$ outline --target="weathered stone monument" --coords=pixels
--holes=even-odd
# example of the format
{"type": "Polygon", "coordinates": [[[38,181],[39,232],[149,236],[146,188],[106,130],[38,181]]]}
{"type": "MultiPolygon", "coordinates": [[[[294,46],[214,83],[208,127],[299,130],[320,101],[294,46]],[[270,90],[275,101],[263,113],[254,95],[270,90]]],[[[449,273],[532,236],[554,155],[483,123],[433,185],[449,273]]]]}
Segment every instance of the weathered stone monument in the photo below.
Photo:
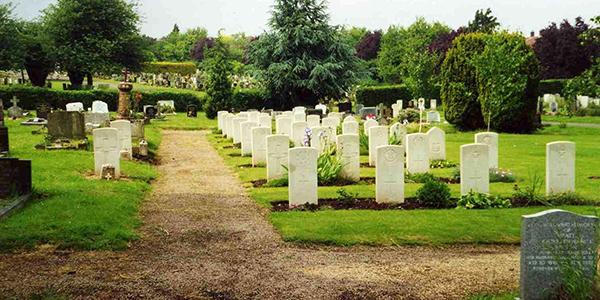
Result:
{"type": "Polygon", "coordinates": [[[461,194],[465,195],[471,192],[489,194],[489,174],[488,163],[489,147],[484,144],[470,144],[461,146],[460,151],[460,166],[461,194]]]}
{"type": "Polygon", "coordinates": [[[144,121],[139,119],[132,122],[131,123],[131,129],[132,143],[138,143],[145,139],[144,121]]]}
{"type": "Polygon", "coordinates": [[[39,118],[46,119],[47,121],[49,115],[52,111],[51,105],[45,102],[40,102],[42,103],[38,103],[36,107],[36,114],[37,118],[39,118]]]}
{"type": "Polygon", "coordinates": [[[439,112],[435,111],[428,111],[427,114],[427,123],[440,123],[441,119],[439,112]]]}
{"type": "Polygon", "coordinates": [[[31,192],[32,186],[31,165],[31,161],[27,160],[20,160],[16,158],[12,158],[0,157],[0,199],[4,198],[5,199],[11,196],[27,194],[31,192]]]}
{"type": "Polygon", "coordinates": [[[489,146],[489,169],[498,168],[498,134],[491,132],[480,133],[475,135],[475,143],[480,143],[485,144],[489,146]]]}
{"type": "MultiPolygon", "coordinates": [[[[130,116],[131,112],[131,92],[133,88],[132,84],[127,82],[127,78],[128,74],[127,70],[125,68],[124,75],[124,81],[118,84],[117,87],[119,91],[118,119],[123,120],[128,120],[130,116]]],[[[160,113],[160,111],[157,112],[160,113]]]]}
{"type": "Polygon", "coordinates": [[[429,160],[446,160],[446,151],[445,132],[437,127],[435,127],[430,129],[427,133],[428,138],[429,142],[429,160]]]}
{"type": "Polygon", "coordinates": [[[428,152],[429,143],[427,135],[422,133],[407,134],[405,143],[407,160],[407,171],[412,174],[419,173],[429,173],[429,157],[428,152]]]}
{"type": "Polygon", "coordinates": [[[118,137],[120,149],[119,147],[120,152],[127,152],[130,159],[133,155],[132,150],[131,127],[131,122],[126,120],[117,120],[119,121],[114,121],[110,123],[111,128],[116,128],[118,131],[118,137]]]}
{"type": "Polygon", "coordinates": [[[360,166],[359,137],[357,133],[353,134],[345,134],[337,136],[337,155],[341,158],[341,162],[343,166],[341,173],[344,178],[348,180],[356,182],[360,181],[360,166]]]}
{"type": "Polygon", "coordinates": [[[376,198],[377,202],[389,202],[404,203],[404,146],[379,146],[375,151],[377,156],[376,179],[376,198]]]}
{"type": "Polygon", "coordinates": [[[196,118],[197,116],[197,106],[193,104],[189,104],[188,106],[187,104],[187,116],[192,118],[196,118]]]}
{"type": "Polygon", "coordinates": [[[79,102],[74,102],[76,103],[70,103],[66,104],[66,111],[69,111],[82,112],[85,110],[84,107],[83,103],[79,102]]]}
{"type": "Polygon", "coordinates": [[[25,112],[22,108],[18,107],[19,100],[18,99],[15,95],[11,101],[13,105],[12,107],[8,108],[7,112],[9,118],[21,118],[25,116],[25,112]]]}
{"type": "Polygon", "coordinates": [[[271,131],[270,128],[264,127],[256,127],[251,129],[252,156],[252,163],[254,167],[258,164],[267,164],[267,142],[266,140],[267,136],[271,135],[271,131]]]}
{"type": "Polygon", "coordinates": [[[369,166],[377,166],[377,154],[376,149],[381,146],[388,145],[388,140],[389,134],[388,127],[384,126],[374,126],[369,128],[369,166]]]}
{"type": "Polygon", "coordinates": [[[582,279],[592,280],[597,268],[598,231],[599,221],[598,217],[592,216],[585,216],[557,209],[542,212],[535,214],[522,216],[520,266],[520,297],[524,300],[535,300],[550,299],[557,294],[561,286],[560,274],[564,267],[570,265],[577,272],[581,272],[582,279]]]}
{"type": "Polygon", "coordinates": [[[55,111],[49,115],[48,124],[48,132],[52,139],[53,140],[63,139],[76,140],[82,140],[86,138],[84,118],[83,114],[77,111],[70,112],[64,111],[55,111]]]}
{"type": "Polygon", "coordinates": [[[575,192],[575,177],[576,145],[572,142],[555,142],[546,144],[546,195],[556,194],[564,192],[575,192]]]}
{"type": "Polygon", "coordinates": [[[9,150],[9,133],[8,129],[5,125],[4,118],[4,109],[3,104],[1,99],[0,102],[0,156],[8,154],[9,150]]]}
{"type": "Polygon", "coordinates": [[[242,156],[251,156],[252,154],[252,128],[257,127],[260,125],[256,122],[247,121],[245,122],[240,123],[241,131],[240,130],[241,136],[241,152],[242,156]]]}
{"type": "Polygon", "coordinates": [[[267,181],[270,181],[283,178],[287,172],[283,166],[288,167],[288,161],[289,137],[284,135],[271,135],[266,137],[267,145],[267,181]]]}
{"type": "Polygon", "coordinates": [[[93,130],[94,142],[94,151],[95,171],[96,175],[101,176],[102,172],[103,166],[108,164],[114,166],[115,170],[114,179],[120,179],[120,165],[119,161],[120,155],[120,142],[118,138],[118,129],[114,128],[101,128],[93,130]]]}
{"type": "Polygon", "coordinates": [[[290,207],[296,205],[301,205],[306,203],[313,204],[318,204],[318,189],[317,166],[317,150],[310,147],[301,147],[297,148],[289,149],[289,203],[290,207]]]}

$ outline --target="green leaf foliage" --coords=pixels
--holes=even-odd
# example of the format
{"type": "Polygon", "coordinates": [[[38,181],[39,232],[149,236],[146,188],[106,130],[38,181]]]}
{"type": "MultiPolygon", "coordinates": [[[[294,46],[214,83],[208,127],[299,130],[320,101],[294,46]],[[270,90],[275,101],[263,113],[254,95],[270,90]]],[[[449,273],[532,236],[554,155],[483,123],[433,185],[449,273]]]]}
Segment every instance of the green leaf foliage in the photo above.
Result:
{"type": "Polygon", "coordinates": [[[473,63],[473,59],[483,52],[485,48],[484,34],[475,34],[462,35],[455,39],[452,47],[447,53],[441,69],[441,98],[444,106],[445,118],[448,122],[460,129],[468,130],[484,128],[485,124],[479,99],[479,91],[477,85],[477,70],[473,63]]]}
{"type": "Polygon", "coordinates": [[[359,71],[361,67],[360,61],[355,55],[355,51],[352,47],[345,43],[337,27],[328,25],[329,16],[326,12],[326,2],[318,0],[276,0],[269,23],[272,31],[260,35],[258,40],[251,43],[248,55],[249,62],[253,65],[256,78],[263,84],[270,98],[277,99],[275,109],[288,109],[297,105],[314,105],[325,98],[340,99],[362,77],[368,74],[359,71]]]}
{"type": "Polygon", "coordinates": [[[497,18],[493,16],[490,8],[486,8],[488,9],[484,13],[484,10],[477,10],[475,15],[474,20],[469,22],[466,31],[468,33],[484,33],[489,34],[493,33],[500,24],[497,20],[497,18]]]}
{"type": "Polygon", "coordinates": [[[18,31],[20,27],[20,22],[13,14],[14,6],[11,2],[6,4],[0,4],[0,40],[2,44],[0,48],[0,70],[11,70],[15,65],[20,63],[23,59],[22,55],[23,48],[18,31]]]}
{"type": "Polygon", "coordinates": [[[144,65],[143,72],[148,73],[157,74],[167,73],[184,75],[191,75],[196,74],[197,69],[195,63],[183,63],[161,62],[151,62],[144,65]]]}
{"type": "Polygon", "coordinates": [[[473,60],[477,70],[477,82],[480,102],[485,121],[490,123],[489,127],[493,130],[501,132],[526,133],[534,131],[537,125],[536,114],[536,107],[539,93],[540,71],[539,63],[534,54],[532,48],[525,43],[525,38],[520,34],[511,34],[505,32],[484,37],[486,47],[483,53],[473,60]]]}
{"type": "Polygon", "coordinates": [[[229,50],[227,46],[223,41],[222,36],[219,36],[215,41],[215,46],[208,51],[205,63],[205,70],[207,74],[207,78],[206,82],[208,99],[204,106],[204,110],[208,118],[214,119],[217,115],[217,112],[221,110],[231,110],[233,93],[231,78],[229,77],[233,70],[233,69],[229,56],[229,50]]]}

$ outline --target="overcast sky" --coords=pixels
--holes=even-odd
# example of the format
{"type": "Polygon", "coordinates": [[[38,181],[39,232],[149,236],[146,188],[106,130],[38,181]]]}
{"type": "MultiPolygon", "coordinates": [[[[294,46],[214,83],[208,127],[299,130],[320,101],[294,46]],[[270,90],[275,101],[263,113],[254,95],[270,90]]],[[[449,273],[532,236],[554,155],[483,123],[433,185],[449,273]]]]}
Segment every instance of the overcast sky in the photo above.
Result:
{"type": "MultiPolygon", "coordinates": [[[[576,16],[583,16],[587,23],[592,16],[600,14],[600,0],[427,0],[329,0],[329,11],[332,24],[366,27],[370,29],[386,29],[391,25],[409,25],[419,16],[423,16],[429,21],[440,21],[454,28],[467,24],[473,17],[476,10],[490,7],[504,29],[528,33],[534,29],[537,33],[552,22],[557,23],[566,18],[572,21],[576,16]]],[[[205,27],[213,37],[222,27],[227,35],[244,31],[248,35],[257,35],[268,29],[267,24],[273,0],[139,0],[144,21],[142,25],[142,33],[155,37],[166,36],[171,30],[176,22],[182,30],[194,27],[205,27]]],[[[12,2],[18,5],[15,13],[21,18],[29,20],[39,16],[39,11],[57,0],[0,0],[0,3],[12,2]]]]}

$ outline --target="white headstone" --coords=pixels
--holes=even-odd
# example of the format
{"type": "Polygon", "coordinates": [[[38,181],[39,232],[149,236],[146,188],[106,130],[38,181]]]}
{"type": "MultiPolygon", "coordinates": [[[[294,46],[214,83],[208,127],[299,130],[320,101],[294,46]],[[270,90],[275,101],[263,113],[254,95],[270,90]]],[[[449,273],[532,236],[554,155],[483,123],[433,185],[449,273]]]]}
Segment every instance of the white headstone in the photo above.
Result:
{"type": "Polygon", "coordinates": [[[306,114],[306,108],[301,106],[297,106],[299,107],[295,107],[294,106],[293,111],[294,114],[300,112],[306,114]]]}
{"type": "Polygon", "coordinates": [[[120,142],[120,151],[125,151],[129,153],[129,157],[132,157],[132,149],[131,126],[131,122],[126,120],[117,120],[119,121],[114,121],[110,123],[110,127],[118,129],[118,139],[120,142]]]}
{"type": "Polygon", "coordinates": [[[401,105],[400,105],[396,103],[397,104],[392,104],[392,107],[391,105],[393,112],[393,118],[398,118],[399,114],[402,109],[401,105]]]}
{"type": "Polygon", "coordinates": [[[294,114],[294,122],[305,122],[306,120],[306,114],[303,112],[297,112],[295,113],[294,114]]]}
{"type": "Polygon", "coordinates": [[[68,103],[66,106],[66,110],[69,111],[76,111],[83,112],[84,110],[84,108],[83,103],[79,102],[75,102],[77,103],[68,103]]]}
{"type": "Polygon", "coordinates": [[[174,112],[175,110],[175,104],[173,100],[160,100],[162,101],[157,101],[157,104],[160,105],[161,108],[165,107],[169,107],[173,109],[174,112]]]}
{"type": "Polygon", "coordinates": [[[259,112],[257,111],[251,111],[253,112],[248,112],[248,121],[253,122],[258,122],[258,118],[259,112]]]}
{"type": "Polygon", "coordinates": [[[544,103],[555,102],[556,102],[556,97],[552,94],[544,94],[543,100],[544,98],[544,103]]]}
{"type": "Polygon", "coordinates": [[[267,115],[268,116],[259,116],[258,118],[258,122],[260,127],[266,127],[270,129],[272,128],[272,121],[271,117],[267,115]]]}
{"type": "Polygon", "coordinates": [[[338,127],[340,123],[338,118],[332,117],[327,117],[329,118],[324,118],[322,121],[322,126],[325,127],[329,128],[331,131],[331,135],[333,139],[335,139],[337,135],[337,125],[338,127]]]}
{"type": "Polygon", "coordinates": [[[389,136],[388,127],[384,126],[374,126],[369,129],[369,166],[376,166],[377,162],[377,154],[376,149],[381,146],[388,145],[388,140],[389,136]]]}
{"type": "Polygon", "coordinates": [[[266,137],[267,145],[267,181],[270,181],[283,178],[287,172],[283,166],[288,167],[288,161],[289,137],[282,135],[271,135],[266,137]]]}
{"type": "Polygon", "coordinates": [[[330,112],[328,115],[329,118],[336,118],[338,120],[337,123],[338,127],[340,125],[343,117],[343,114],[338,112],[330,112]]]}
{"type": "Polygon", "coordinates": [[[317,165],[317,150],[311,147],[302,147],[298,148],[289,149],[289,206],[300,205],[307,203],[312,204],[318,204],[318,188],[317,165]]]}
{"type": "Polygon", "coordinates": [[[407,160],[407,171],[412,174],[419,173],[429,173],[429,158],[428,154],[429,150],[429,144],[427,135],[422,133],[407,134],[405,143],[407,160]]]}
{"type": "Polygon", "coordinates": [[[292,125],[292,132],[291,139],[294,143],[294,147],[306,147],[309,145],[305,145],[304,141],[306,136],[306,130],[309,129],[307,122],[293,122],[292,125]]]}
{"type": "Polygon", "coordinates": [[[233,119],[233,125],[232,129],[233,133],[233,140],[234,144],[241,143],[241,130],[240,123],[248,121],[246,120],[248,119],[244,118],[237,117],[233,119]]]}
{"type": "Polygon", "coordinates": [[[546,144],[546,195],[557,194],[563,192],[575,192],[575,177],[576,145],[572,142],[555,142],[546,144]]]}
{"type": "Polygon", "coordinates": [[[401,109],[403,109],[403,100],[397,100],[396,103],[399,107],[401,109]]]}
{"type": "Polygon", "coordinates": [[[252,155],[252,129],[259,126],[260,125],[256,122],[247,121],[240,123],[241,131],[240,129],[241,137],[241,152],[242,156],[248,156],[252,155]]]}
{"type": "Polygon", "coordinates": [[[293,119],[294,113],[295,112],[290,111],[286,111],[282,113],[283,116],[288,117],[293,119]]]}
{"type": "Polygon", "coordinates": [[[432,99],[430,102],[430,109],[436,110],[437,108],[437,101],[436,99],[432,99]]]}
{"type": "Polygon", "coordinates": [[[332,143],[333,140],[331,136],[331,130],[326,127],[316,126],[318,127],[311,127],[312,135],[311,143],[311,147],[317,149],[318,155],[321,155],[324,151],[328,149],[332,143]]]}
{"type": "Polygon", "coordinates": [[[345,123],[350,122],[357,122],[356,118],[353,116],[347,116],[344,120],[343,122],[345,123]]]}
{"type": "Polygon", "coordinates": [[[487,145],[490,147],[489,152],[489,169],[497,168],[499,166],[498,163],[498,134],[491,132],[480,133],[475,135],[475,143],[482,143],[487,145]]]}
{"type": "Polygon", "coordinates": [[[587,108],[589,106],[590,98],[589,96],[579,96],[578,99],[581,105],[581,108],[587,108]]]}
{"type": "Polygon", "coordinates": [[[368,136],[369,134],[369,129],[374,126],[378,126],[379,125],[377,121],[372,119],[365,121],[364,124],[364,134],[368,136]]]}
{"type": "MultiPolygon", "coordinates": [[[[358,134],[345,134],[337,136],[337,155],[341,158],[341,162],[343,166],[341,173],[344,178],[352,181],[356,182],[360,181],[360,151],[359,138],[358,134]]],[[[359,123],[353,122],[357,124],[359,123]]]]}
{"type": "Polygon", "coordinates": [[[251,134],[252,138],[251,140],[252,146],[252,163],[254,167],[258,164],[267,164],[267,142],[266,140],[267,136],[271,135],[271,131],[270,128],[264,127],[256,127],[251,130],[251,134]]]}
{"type": "Polygon", "coordinates": [[[293,119],[288,117],[281,117],[276,120],[276,133],[279,134],[284,134],[288,136],[288,138],[291,138],[292,134],[292,125],[293,119]]]}
{"type": "Polygon", "coordinates": [[[108,104],[102,101],[94,101],[92,105],[92,112],[95,113],[109,113],[108,104]]]}
{"type": "Polygon", "coordinates": [[[376,149],[377,160],[376,175],[376,198],[377,202],[387,202],[404,203],[404,153],[405,151],[403,146],[381,146],[376,149]]]}
{"type": "Polygon", "coordinates": [[[445,136],[445,132],[441,129],[436,127],[430,129],[427,133],[428,138],[429,142],[429,160],[446,160],[445,136]]]}
{"type": "Polygon", "coordinates": [[[427,123],[440,123],[441,119],[439,112],[435,111],[430,111],[428,112],[427,113],[427,123]]]}
{"type": "Polygon", "coordinates": [[[460,170],[461,194],[466,195],[471,191],[477,193],[482,193],[489,194],[489,172],[488,163],[489,147],[484,144],[470,144],[461,146],[460,151],[460,170]]]}
{"type": "Polygon", "coordinates": [[[222,130],[224,136],[225,135],[227,134],[224,131],[224,116],[225,116],[229,113],[226,111],[218,111],[217,117],[218,123],[218,130],[222,130]]]}
{"type": "Polygon", "coordinates": [[[226,121],[226,130],[227,138],[232,139],[233,137],[233,119],[237,118],[236,117],[236,116],[232,114],[228,114],[225,121],[226,121]]]}
{"type": "Polygon", "coordinates": [[[327,106],[323,104],[318,104],[320,105],[316,105],[315,108],[315,109],[319,109],[322,110],[324,116],[325,115],[327,114],[327,106]]]}
{"type": "Polygon", "coordinates": [[[120,152],[120,143],[118,139],[118,129],[114,128],[102,128],[93,130],[94,144],[94,150],[95,172],[96,175],[100,176],[102,171],[102,166],[106,164],[110,164],[114,166],[116,179],[120,178],[120,166],[119,162],[120,152]]]}
{"type": "Polygon", "coordinates": [[[404,144],[406,135],[407,135],[407,125],[400,124],[399,122],[395,122],[390,128],[390,136],[395,136],[397,141],[399,141],[403,144],[404,144]]]}
{"type": "Polygon", "coordinates": [[[359,123],[357,122],[344,122],[342,125],[342,132],[344,135],[349,134],[354,134],[358,135],[359,129],[359,123]]]}
{"type": "Polygon", "coordinates": [[[307,122],[310,128],[311,127],[316,127],[320,126],[320,116],[318,115],[308,115],[307,118],[307,122]]]}

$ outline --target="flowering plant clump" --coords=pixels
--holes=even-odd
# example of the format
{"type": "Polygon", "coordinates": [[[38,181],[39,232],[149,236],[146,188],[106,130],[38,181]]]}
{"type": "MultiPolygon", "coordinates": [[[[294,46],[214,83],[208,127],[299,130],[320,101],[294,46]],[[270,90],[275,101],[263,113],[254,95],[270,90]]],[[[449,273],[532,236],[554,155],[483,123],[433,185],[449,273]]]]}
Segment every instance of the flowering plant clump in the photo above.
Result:
{"type": "Polygon", "coordinates": [[[501,182],[512,183],[517,181],[517,179],[515,175],[512,171],[508,170],[505,170],[501,168],[497,167],[498,168],[494,168],[490,169],[490,182],[501,182]]]}
{"type": "Polygon", "coordinates": [[[310,147],[311,142],[312,138],[312,130],[309,128],[305,128],[305,133],[303,141],[304,146],[306,147],[310,147]]]}
{"type": "Polygon", "coordinates": [[[375,118],[373,114],[369,114],[366,116],[366,120],[375,120],[375,118]]]}

